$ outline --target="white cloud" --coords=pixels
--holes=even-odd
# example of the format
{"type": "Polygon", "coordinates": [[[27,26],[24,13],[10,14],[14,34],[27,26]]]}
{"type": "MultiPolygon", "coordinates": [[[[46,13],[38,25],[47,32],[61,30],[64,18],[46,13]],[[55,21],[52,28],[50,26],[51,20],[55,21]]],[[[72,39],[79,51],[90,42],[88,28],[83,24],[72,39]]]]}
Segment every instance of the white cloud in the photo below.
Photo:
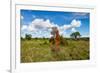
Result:
{"type": "Polygon", "coordinates": [[[74,28],[71,29],[72,32],[75,32],[78,31],[74,28]]]}
{"type": "Polygon", "coordinates": [[[69,24],[65,24],[61,26],[58,26],[58,25],[51,22],[50,21],[48,18],[47,20],[41,19],[36,19],[34,20],[28,25],[23,25],[21,28],[22,31],[27,30],[25,31],[32,32],[36,32],[34,36],[36,36],[36,34],[39,34],[37,36],[43,36],[41,37],[46,36],[50,36],[50,33],[51,29],[49,28],[56,26],[59,30],[60,34],[64,34],[66,30],[70,29],[74,32],[77,30],[74,28],[82,26],[81,25],[81,21],[77,20],[71,20],[73,21],[69,24]],[[40,32],[41,32],[41,33],[40,34],[40,32]],[[48,33],[49,33],[49,34],[48,35],[48,33]]]}
{"type": "MultiPolygon", "coordinates": [[[[26,32],[26,31],[32,33],[33,37],[36,37],[37,36],[37,37],[43,37],[43,36],[49,37],[50,33],[49,32],[52,31],[49,29],[47,29],[53,27],[53,26],[57,26],[56,24],[51,23],[49,19],[46,20],[43,20],[43,19],[36,19],[31,22],[30,24],[26,26],[26,25],[22,25],[21,30],[26,32]],[[35,32],[35,33],[32,33],[32,32],[35,32]],[[48,33],[49,33],[49,34],[48,33]]],[[[24,35],[25,35],[25,32],[24,35]]]]}
{"type": "Polygon", "coordinates": [[[60,27],[61,30],[65,30],[70,29],[72,25],[64,25],[60,27]]]}
{"type": "Polygon", "coordinates": [[[26,30],[27,28],[26,24],[25,26],[24,24],[21,28],[21,30],[26,30]]]}
{"type": "Polygon", "coordinates": [[[81,21],[77,20],[73,20],[71,23],[72,27],[80,27],[81,25],[81,21]]]}
{"type": "Polygon", "coordinates": [[[72,20],[71,24],[68,25],[66,24],[60,27],[60,30],[65,30],[72,29],[72,30],[76,28],[76,27],[80,27],[81,25],[81,21],[77,20],[72,20]]]}
{"type": "Polygon", "coordinates": [[[45,20],[41,19],[36,19],[32,21],[33,22],[28,25],[29,26],[24,25],[22,26],[22,30],[25,29],[29,30],[30,31],[38,30],[43,29],[47,29],[55,26],[56,27],[60,30],[62,31],[73,28],[74,30],[76,27],[80,27],[81,25],[81,21],[77,20],[72,20],[71,24],[68,25],[66,24],[62,26],[58,26],[57,24],[51,23],[49,19],[45,20]]]}
{"type": "Polygon", "coordinates": [[[22,26],[22,30],[25,29],[27,29],[29,31],[41,30],[50,28],[54,26],[58,27],[59,29],[58,25],[57,25],[53,23],[51,23],[49,19],[45,20],[41,19],[36,19],[31,22],[33,23],[30,23],[27,27],[24,25],[22,26]]]}
{"type": "Polygon", "coordinates": [[[48,20],[38,19],[34,19],[36,20],[33,20],[31,24],[28,26],[30,26],[37,29],[45,29],[49,27],[52,27],[52,23],[51,25],[50,20],[46,19],[48,20]]]}

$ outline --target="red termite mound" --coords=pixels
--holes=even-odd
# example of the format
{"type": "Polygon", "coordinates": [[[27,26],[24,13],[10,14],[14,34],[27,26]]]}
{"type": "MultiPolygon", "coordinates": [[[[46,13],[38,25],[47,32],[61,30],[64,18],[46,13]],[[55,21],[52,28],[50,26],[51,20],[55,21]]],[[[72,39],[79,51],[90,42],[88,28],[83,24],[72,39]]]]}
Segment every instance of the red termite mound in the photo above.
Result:
{"type": "Polygon", "coordinates": [[[59,29],[58,31],[57,27],[52,27],[52,29],[51,33],[52,37],[50,39],[50,44],[51,50],[56,52],[60,50],[60,40],[59,29]]]}

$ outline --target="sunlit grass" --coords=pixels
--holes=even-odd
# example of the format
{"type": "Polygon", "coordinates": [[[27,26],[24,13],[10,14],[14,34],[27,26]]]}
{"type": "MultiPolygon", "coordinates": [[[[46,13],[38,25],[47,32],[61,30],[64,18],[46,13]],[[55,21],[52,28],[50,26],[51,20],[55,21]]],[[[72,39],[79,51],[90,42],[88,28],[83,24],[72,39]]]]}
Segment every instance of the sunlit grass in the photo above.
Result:
{"type": "Polygon", "coordinates": [[[85,60],[89,59],[89,41],[81,40],[64,40],[68,42],[68,44],[63,46],[63,45],[60,46],[61,50],[58,52],[52,52],[50,48],[50,44],[48,39],[42,40],[44,39],[39,39],[35,40],[37,39],[34,39],[30,40],[21,40],[21,62],[23,63],[38,62],[54,61],[61,61],[76,60],[85,60]]]}

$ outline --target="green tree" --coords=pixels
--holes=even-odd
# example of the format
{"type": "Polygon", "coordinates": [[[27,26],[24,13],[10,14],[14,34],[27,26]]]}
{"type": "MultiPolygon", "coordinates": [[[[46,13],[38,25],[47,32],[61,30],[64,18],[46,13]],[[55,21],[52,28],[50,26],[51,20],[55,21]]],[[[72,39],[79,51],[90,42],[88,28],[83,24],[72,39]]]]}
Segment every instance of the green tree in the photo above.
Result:
{"type": "Polygon", "coordinates": [[[31,40],[32,39],[32,35],[30,34],[26,34],[25,37],[27,40],[31,40]]]}
{"type": "Polygon", "coordinates": [[[25,40],[24,39],[21,35],[21,40],[25,40]]]}
{"type": "Polygon", "coordinates": [[[80,32],[73,32],[73,34],[72,32],[70,36],[75,39],[79,39],[81,35],[80,32]]]}

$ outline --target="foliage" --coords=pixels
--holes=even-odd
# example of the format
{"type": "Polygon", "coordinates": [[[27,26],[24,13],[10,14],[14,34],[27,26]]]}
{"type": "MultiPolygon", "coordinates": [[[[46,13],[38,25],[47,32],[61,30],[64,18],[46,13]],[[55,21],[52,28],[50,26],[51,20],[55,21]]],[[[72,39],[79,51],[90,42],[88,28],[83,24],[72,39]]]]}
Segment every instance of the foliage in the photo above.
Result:
{"type": "Polygon", "coordinates": [[[66,39],[62,36],[60,36],[60,44],[64,46],[67,45],[68,45],[68,43],[66,39]]]}
{"type": "Polygon", "coordinates": [[[21,36],[21,40],[24,40],[23,36],[22,38],[21,36]]]}
{"type": "Polygon", "coordinates": [[[25,37],[25,39],[30,40],[32,39],[32,35],[30,34],[26,34],[25,37]]]}
{"type": "Polygon", "coordinates": [[[72,32],[70,36],[75,39],[79,39],[81,35],[80,32],[73,32],[73,34],[72,32]]]}

